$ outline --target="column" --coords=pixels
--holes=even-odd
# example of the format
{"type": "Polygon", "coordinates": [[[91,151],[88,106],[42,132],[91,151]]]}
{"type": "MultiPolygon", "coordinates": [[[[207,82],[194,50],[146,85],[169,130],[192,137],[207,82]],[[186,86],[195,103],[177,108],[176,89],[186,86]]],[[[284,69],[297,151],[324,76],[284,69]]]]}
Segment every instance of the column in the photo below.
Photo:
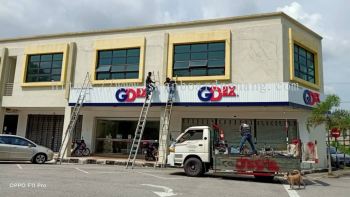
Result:
{"type": "MultiPolygon", "coordinates": [[[[6,63],[8,56],[8,50],[7,48],[3,48],[0,54],[0,107],[2,103],[2,98],[3,96],[5,83],[4,82],[4,78],[6,63]]],[[[4,132],[3,131],[4,117],[6,111],[5,108],[1,108],[0,111],[0,133],[4,132]]]]}
{"type": "MultiPolygon", "coordinates": [[[[168,153],[168,142],[169,130],[163,129],[164,121],[164,117],[165,107],[161,107],[161,114],[160,121],[159,144],[158,151],[159,153],[158,158],[158,162],[161,166],[162,165],[166,164],[166,157],[168,153]]],[[[171,120],[170,121],[171,123],[171,120]]]]}
{"type": "Polygon", "coordinates": [[[64,118],[64,122],[62,136],[62,147],[67,147],[65,151],[62,148],[61,152],[61,156],[67,157],[71,155],[71,151],[70,146],[72,141],[72,137],[70,133],[67,133],[67,129],[71,119],[71,112],[72,110],[70,106],[66,106],[65,109],[64,118]],[[67,135],[65,141],[64,139],[65,135],[67,135]]]}

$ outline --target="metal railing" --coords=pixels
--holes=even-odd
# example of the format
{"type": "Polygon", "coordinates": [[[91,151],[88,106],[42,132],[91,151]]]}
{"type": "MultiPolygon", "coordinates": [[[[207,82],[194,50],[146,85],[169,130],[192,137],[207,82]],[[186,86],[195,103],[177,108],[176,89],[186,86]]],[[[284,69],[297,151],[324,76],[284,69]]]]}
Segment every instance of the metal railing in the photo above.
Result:
{"type": "Polygon", "coordinates": [[[12,96],[14,83],[6,83],[5,86],[4,96],[12,96]]]}

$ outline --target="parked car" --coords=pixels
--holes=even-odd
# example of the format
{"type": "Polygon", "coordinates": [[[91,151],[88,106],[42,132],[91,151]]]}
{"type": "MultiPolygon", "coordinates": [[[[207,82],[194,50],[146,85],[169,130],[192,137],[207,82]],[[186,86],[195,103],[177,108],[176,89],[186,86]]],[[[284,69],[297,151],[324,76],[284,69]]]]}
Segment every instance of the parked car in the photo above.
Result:
{"type": "Polygon", "coordinates": [[[344,153],[343,153],[338,150],[337,152],[336,148],[331,146],[330,149],[330,154],[331,152],[332,161],[331,159],[332,166],[339,167],[340,165],[344,165],[345,164],[346,166],[350,166],[350,155],[346,154],[345,155],[345,163],[344,160],[344,153]]]}
{"type": "Polygon", "coordinates": [[[38,145],[31,141],[23,137],[14,135],[0,134],[0,160],[5,161],[30,161],[33,163],[42,164],[53,159],[53,151],[48,148],[38,145]]]}

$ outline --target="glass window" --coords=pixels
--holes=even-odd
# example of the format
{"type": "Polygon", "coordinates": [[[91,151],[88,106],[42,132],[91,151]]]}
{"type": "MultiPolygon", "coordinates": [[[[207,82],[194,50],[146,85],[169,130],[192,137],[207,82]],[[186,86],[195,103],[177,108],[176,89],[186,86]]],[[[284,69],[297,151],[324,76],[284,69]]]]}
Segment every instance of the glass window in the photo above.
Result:
{"type": "Polygon", "coordinates": [[[131,48],[129,49],[122,49],[108,50],[98,51],[98,63],[96,66],[96,80],[123,79],[137,79],[139,74],[140,48],[131,48]]]}
{"type": "Polygon", "coordinates": [[[109,72],[111,68],[111,65],[100,65],[96,70],[96,72],[109,72]]]}
{"type": "Polygon", "coordinates": [[[63,53],[56,53],[52,54],[45,54],[33,55],[29,55],[28,59],[26,77],[26,82],[43,82],[60,81],[61,79],[60,75],[61,75],[63,57],[63,53]]]}
{"type": "Polygon", "coordinates": [[[20,138],[14,137],[12,139],[12,144],[15,145],[23,146],[27,146],[32,143],[28,143],[30,142],[28,141],[20,138]]]}
{"type": "Polygon", "coordinates": [[[202,76],[225,75],[225,42],[214,42],[212,43],[188,44],[182,45],[184,44],[176,45],[174,47],[173,75],[174,76],[202,76]],[[218,68],[215,70],[211,68],[218,68]]]}
{"type": "Polygon", "coordinates": [[[181,143],[187,141],[198,140],[202,140],[203,138],[203,130],[190,130],[188,131],[179,139],[177,143],[181,143]]]}
{"type": "Polygon", "coordinates": [[[295,76],[306,81],[313,83],[315,83],[315,69],[314,54],[306,49],[296,44],[294,44],[294,68],[295,76]]]}
{"type": "Polygon", "coordinates": [[[12,137],[2,136],[1,138],[0,136],[0,140],[4,142],[4,144],[12,144],[12,137]]]}

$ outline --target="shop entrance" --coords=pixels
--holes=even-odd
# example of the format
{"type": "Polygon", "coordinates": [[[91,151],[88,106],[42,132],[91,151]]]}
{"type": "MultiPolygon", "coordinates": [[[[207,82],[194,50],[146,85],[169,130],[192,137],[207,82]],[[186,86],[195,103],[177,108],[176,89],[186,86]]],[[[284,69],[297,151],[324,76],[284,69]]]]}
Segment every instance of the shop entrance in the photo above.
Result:
{"type": "Polygon", "coordinates": [[[16,135],[17,131],[18,117],[18,115],[6,115],[4,116],[4,120],[3,133],[5,134],[9,134],[16,135]]]}
{"type": "MultiPolygon", "coordinates": [[[[135,131],[137,124],[137,120],[117,120],[97,119],[96,136],[96,140],[95,153],[99,155],[127,157],[129,153],[130,149],[134,136],[135,131]]],[[[139,155],[142,156],[144,148],[145,148],[151,143],[158,147],[159,129],[160,121],[147,121],[141,142],[141,145],[139,151],[139,155]]]]}

